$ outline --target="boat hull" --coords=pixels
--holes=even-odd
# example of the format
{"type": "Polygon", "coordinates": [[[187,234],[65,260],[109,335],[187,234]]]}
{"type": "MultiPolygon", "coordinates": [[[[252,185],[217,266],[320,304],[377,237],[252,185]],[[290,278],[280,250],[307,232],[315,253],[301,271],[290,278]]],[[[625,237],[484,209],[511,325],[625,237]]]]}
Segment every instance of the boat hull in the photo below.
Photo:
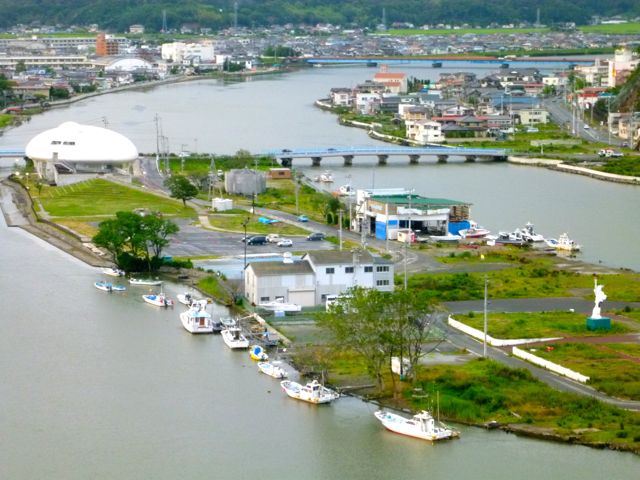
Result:
{"type": "Polygon", "coordinates": [[[232,349],[247,349],[249,346],[249,341],[241,333],[235,334],[231,331],[225,328],[221,333],[223,340],[228,347],[232,349]]]}
{"type": "Polygon", "coordinates": [[[142,295],[143,300],[147,303],[155,306],[162,307],[166,307],[173,306],[174,304],[173,300],[167,298],[162,295],[142,295]]]}
{"type": "Polygon", "coordinates": [[[257,364],[260,371],[265,374],[274,378],[281,379],[287,378],[288,374],[284,369],[271,363],[265,362],[260,362],[257,364]]]}
{"type": "Polygon", "coordinates": [[[329,403],[339,398],[339,394],[315,382],[311,382],[305,386],[299,384],[288,380],[281,381],[281,386],[285,393],[290,397],[299,400],[314,404],[324,404],[329,403]]]}
{"type": "Polygon", "coordinates": [[[419,427],[420,422],[416,421],[416,417],[409,419],[403,417],[389,412],[377,411],[374,414],[384,427],[391,432],[423,440],[432,441],[432,442],[454,438],[460,435],[456,431],[438,426],[434,426],[425,431],[419,427]]]}
{"type": "Polygon", "coordinates": [[[180,313],[180,319],[183,326],[186,330],[193,334],[209,334],[214,332],[214,328],[211,317],[210,315],[194,315],[194,312],[188,311],[180,313]]]}

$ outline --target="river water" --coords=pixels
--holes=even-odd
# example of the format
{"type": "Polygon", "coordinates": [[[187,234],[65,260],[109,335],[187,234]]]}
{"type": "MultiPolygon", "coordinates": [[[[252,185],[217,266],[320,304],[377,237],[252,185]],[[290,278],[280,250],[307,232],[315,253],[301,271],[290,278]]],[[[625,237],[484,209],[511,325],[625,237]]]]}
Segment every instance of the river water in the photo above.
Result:
{"type": "MultiPolygon", "coordinates": [[[[319,408],[287,399],[274,379],[259,374],[246,353],[230,352],[217,336],[193,336],[183,331],[178,318],[179,308],[163,310],[144,304],[139,296],[146,290],[131,288],[125,295],[105,294],[92,287],[98,272],[20,230],[7,228],[0,219],[0,290],[2,297],[0,352],[0,432],[0,479],[215,478],[316,479],[335,478],[452,478],[509,479],[518,474],[568,479],[603,478],[636,478],[640,460],[632,455],[520,438],[500,432],[461,427],[462,439],[434,446],[388,433],[373,418],[374,407],[352,398],[342,398],[333,405],[319,408]]],[[[34,118],[28,125],[4,133],[0,146],[23,146],[35,133],[68,120],[100,125],[104,116],[111,127],[130,136],[142,151],[155,151],[155,113],[161,114],[163,131],[175,146],[227,154],[243,147],[251,151],[283,147],[374,144],[362,131],[339,127],[332,116],[310,105],[333,86],[351,86],[372,74],[369,68],[322,69],[242,83],[195,82],[100,97],[34,118]]],[[[354,185],[408,186],[425,195],[459,198],[473,202],[475,217],[488,226],[499,220],[517,225],[529,220],[546,227],[546,217],[565,224],[570,232],[588,222],[594,234],[607,227],[614,238],[624,238],[625,252],[634,248],[638,222],[626,221],[623,213],[636,205],[638,190],[540,170],[500,165],[428,165],[413,167],[394,165],[373,169],[373,164],[349,169],[354,185]],[[608,224],[608,208],[618,216],[608,224]]],[[[331,167],[339,181],[347,180],[345,170],[331,167]]],[[[168,284],[164,290],[174,296],[182,287],[168,284]]],[[[634,264],[627,253],[624,265],[634,264]]]]}
{"type": "MultiPolygon", "coordinates": [[[[155,152],[157,143],[155,115],[159,115],[158,132],[168,138],[169,150],[176,152],[181,150],[227,154],[243,149],[255,153],[275,149],[289,148],[370,145],[380,144],[362,130],[339,126],[336,117],[313,106],[313,100],[326,96],[332,87],[352,87],[372,77],[375,69],[363,67],[341,67],[337,68],[315,68],[289,74],[253,78],[242,82],[198,81],[167,85],[147,90],[131,91],[96,97],[34,117],[29,123],[6,132],[0,139],[0,147],[23,147],[35,134],[69,120],[96,125],[106,125],[130,137],[141,152],[155,152]]],[[[408,159],[391,157],[387,166],[378,168],[375,157],[355,160],[353,167],[346,168],[336,159],[323,161],[322,168],[331,168],[337,185],[350,183],[355,187],[407,187],[424,196],[449,198],[472,203],[472,218],[494,232],[510,231],[529,222],[534,223],[538,231],[548,237],[557,237],[564,231],[584,247],[579,259],[618,268],[640,269],[640,251],[634,239],[640,238],[640,222],[636,211],[640,198],[640,187],[609,183],[575,175],[553,172],[540,168],[491,163],[465,164],[459,161],[444,165],[434,164],[433,159],[423,158],[420,165],[408,166],[408,159]]],[[[440,72],[455,71],[449,68],[436,69],[411,66],[396,66],[392,68],[418,78],[435,80],[440,72]]],[[[483,77],[496,67],[484,65],[472,65],[465,69],[483,77]]],[[[312,178],[319,171],[310,167],[310,160],[300,160],[295,164],[312,178]]]]}

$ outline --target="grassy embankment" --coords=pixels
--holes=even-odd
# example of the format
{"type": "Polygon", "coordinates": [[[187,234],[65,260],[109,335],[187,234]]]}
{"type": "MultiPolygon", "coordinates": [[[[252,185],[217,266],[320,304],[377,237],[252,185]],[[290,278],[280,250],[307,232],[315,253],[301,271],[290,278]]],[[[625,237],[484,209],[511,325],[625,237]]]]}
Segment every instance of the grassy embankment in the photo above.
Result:
{"type": "Polygon", "coordinates": [[[10,114],[0,114],[0,129],[4,128],[8,126],[12,123],[14,117],[10,114]]]}

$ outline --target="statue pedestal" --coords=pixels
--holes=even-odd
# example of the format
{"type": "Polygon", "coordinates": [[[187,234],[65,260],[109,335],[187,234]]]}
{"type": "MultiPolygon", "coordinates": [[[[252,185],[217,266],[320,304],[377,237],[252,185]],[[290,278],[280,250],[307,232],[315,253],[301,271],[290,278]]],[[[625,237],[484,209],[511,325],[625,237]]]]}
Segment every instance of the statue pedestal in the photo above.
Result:
{"type": "Polygon", "coordinates": [[[588,317],[586,323],[587,329],[591,331],[598,330],[611,330],[611,322],[610,318],[606,317],[598,318],[594,318],[588,317]]]}

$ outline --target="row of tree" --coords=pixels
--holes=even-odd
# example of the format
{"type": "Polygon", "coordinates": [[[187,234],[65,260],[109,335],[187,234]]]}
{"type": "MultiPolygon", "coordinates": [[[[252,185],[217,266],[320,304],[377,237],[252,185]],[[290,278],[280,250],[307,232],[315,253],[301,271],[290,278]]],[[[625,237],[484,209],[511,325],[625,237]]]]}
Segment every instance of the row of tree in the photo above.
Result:
{"type": "MultiPolygon", "coordinates": [[[[411,291],[399,290],[392,292],[383,292],[373,289],[354,287],[329,307],[328,311],[318,314],[317,324],[332,333],[333,345],[337,350],[351,350],[357,352],[365,362],[368,372],[376,382],[379,389],[384,389],[384,375],[390,372],[395,391],[396,378],[391,369],[393,357],[408,360],[408,370],[400,374],[414,381],[420,358],[426,353],[424,347],[434,326],[435,318],[432,305],[417,298],[411,291]]],[[[400,368],[405,369],[404,360],[399,362],[400,368]]]]}
{"type": "Polygon", "coordinates": [[[47,24],[74,25],[86,25],[97,23],[102,27],[125,32],[131,24],[141,24],[151,31],[160,31],[163,25],[163,12],[166,12],[167,28],[177,30],[184,24],[195,24],[201,27],[221,29],[233,26],[237,19],[237,24],[244,27],[296,24],[312,25],[326,23],[373,28],[383,22],[383,8],[386,12],[386,21],[390,25],[396,22],[409,22],[418,26],[425,24],[469,24],[473,25],[508,24],[526,21],[534,23],[539,8],[541,21],[548,25],[558,22],[574,22],[587,25],[592,16],[624,15],[629,18],[640,15],[640,3],[634,0],[532,0],[527,2],[519,0],[300,0],[293,2],[286,0],[243,0],[238,3],[237,18],[232,0],[184,0],[177,2],[166,0],[106,0],[102,2],[87,0],[23,0],[19,2],[0,2],[0,28],[46,20],[47,24]]]}

